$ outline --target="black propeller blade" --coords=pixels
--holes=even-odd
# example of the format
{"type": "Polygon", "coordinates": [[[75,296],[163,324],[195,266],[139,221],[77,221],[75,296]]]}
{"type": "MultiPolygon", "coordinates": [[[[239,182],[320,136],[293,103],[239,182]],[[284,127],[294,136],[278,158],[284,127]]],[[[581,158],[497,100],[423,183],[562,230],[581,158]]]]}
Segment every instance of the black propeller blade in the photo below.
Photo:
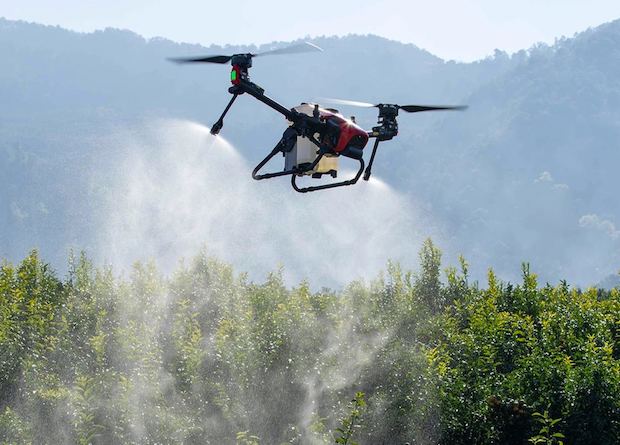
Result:
{"type": "Polygon", "coordinates": [[[217,56],[212,56],[192,58],[169,58],[168,60],[179,63],[209,63],[224,64],[229,62],[232,58],[232,56],[216,55],[217,56]]]}
{"type": "MultiPolygon", "coordinates": [[[[463,110],[467,109],[467,106],[436,106],[414,105],[406,105],[402,106],[394,104],[398,108],[410,113],[427,111],[448,110],[463,110]]],[[[373,107],[381,108],[384,104],[375,104],[364,102],[329,98],[325,98],[321,100],[330,103],[345,105],[368,108],[373,107]]]]}
{"type": "Polygon", "coordinates": [[[434,106],[412,105],[405,105],[403,106],[397,106],[401,109],[407,112],[413,113],[416,112],[432,111],[443,110],[463,110],[467,109],[467,106],[434,106]]]}
{"type": "MultiPolygon", "coordinates": [[[[303,42],[305,43],[298,44],[254,54],[247,54],[251,57],[274,55],[290,54],[323,51],[320,47],[309,42],[303,42]]],[[[179,63],[209,63],[224,64],[230,62],[234,55],[229,56],[225,55],[214,55],[214,56],[180,58],[171,58],[168,60],[179,63]]]]}

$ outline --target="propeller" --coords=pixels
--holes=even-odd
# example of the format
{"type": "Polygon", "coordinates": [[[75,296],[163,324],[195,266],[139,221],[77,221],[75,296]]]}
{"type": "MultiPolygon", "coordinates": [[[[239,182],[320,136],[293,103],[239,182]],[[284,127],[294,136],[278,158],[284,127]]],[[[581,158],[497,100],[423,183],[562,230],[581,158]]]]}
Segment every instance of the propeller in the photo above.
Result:
{"type": "MultiPolygon", "coordinates": [[[[303,43],[291,45],[286,47],[276,49],[254,54],[250,53],[246,54],[239,54],[242,55],[248,55],[251,57],[258,57],[272,55],[290,54],[323,51],[320,47],[309,42],[303,42],[303,43]]],[[[214,55],[214,56],[180,58],[170,58],[169,60],[178,63],[209,63],[224,64],[230,62],[234,55],[214,55]]]]}
{"type": "Polygon", "coordinates": [[[434,106],[412,105],[408,105],[400,106],[399,104],[398,108],[404,111],[412,113],[417,112],[429,111],[446,110],[458,110],[460,111],[465,110],[469,107],[465,106],[434,106]]]}
{"type": "MultiPolygon", "coordinates": [[[[393,104],[399,109],[410,113],[427,111],[448,110],[463,110],[467,109],[467,106],[438,106],[416,105],[399,105],[393,104]]],[[[329,98],[325,98],[321,100],[328,103],[353,106],[367,108],[375,107],[380,108],[388,104],[374,104],[365,102],[346,100],[329,98]]]]}
{"type": "Polygon", "coordinates": [[[224,64],[229,62],[232,58],[232,56],[217,55],[215,56],[211,56],[191,58],[168,58],[168,60],[173,62],[180,63],[209,63],[224,64]]]}
{"type": "Polygon", "coordinates": [[[275,49],[251,55],[255,57],[270,55],[295,54],[296,53],[321,52],[324,50],[316,45],[309,42],[303,42],[303,43],[291,45],[286,47],[275,49]]]}
{"type": "Polygon", "coordinates": [[[348,100],[337,99],[331,98],[320,98],[319,101],[322,102],[337,104],[342,105],[347,105],[351,106],[369,108],[378,106],[373,104],[364,102],[348,100]]]}

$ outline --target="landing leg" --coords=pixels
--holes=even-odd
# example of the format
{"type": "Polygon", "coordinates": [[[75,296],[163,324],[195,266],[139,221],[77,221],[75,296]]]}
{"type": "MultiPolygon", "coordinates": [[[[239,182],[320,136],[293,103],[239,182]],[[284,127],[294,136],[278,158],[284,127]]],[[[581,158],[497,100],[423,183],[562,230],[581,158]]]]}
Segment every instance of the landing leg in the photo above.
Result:
{"type": "Polygon", "coordinates": [[[274,148],[254,169],[252,173],[252,178],[256,180],[266,179],[280,176],[300,174],[314,169],[323,157],[322,153],[318,155],[316,159],[310,164],[296,167],[291,169],[278,172],[259,174],[259,172],[275,155],[281,152],[286,153],[293,149],[298,135],[295,129],[289,127],[284,133],[282,138],[274,148]]]}
{"type": "Polygon", "coordinates": [[[372,153],[370,158],[369,163],[364,173],[364,175],[363,180],[368,181],[371,175],[371,171],[374,160],[378,146],[378,145],[380,141],[379,139],[376,139],[374,144],[372,153]]]}

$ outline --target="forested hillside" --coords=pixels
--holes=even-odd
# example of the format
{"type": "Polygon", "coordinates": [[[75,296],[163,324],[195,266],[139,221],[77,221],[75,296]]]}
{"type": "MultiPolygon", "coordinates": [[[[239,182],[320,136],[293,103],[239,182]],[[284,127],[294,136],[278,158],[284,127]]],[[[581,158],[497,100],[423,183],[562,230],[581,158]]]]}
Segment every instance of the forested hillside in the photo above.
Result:
{"type": "MultiPolygon", "coordinates": [[[[277,99],[290,106],[321,97],[342,97],[360,100],[409,103],[468,103],[467,113],[400,116],[401,136],[381,149],[375,171],[416,213],[410,215],[421,235],[435,237],[453,261],[461,253],[472,259],[472,276],[483,280],[486,267],[493,266],[501,277],[515,280],[520,261],[531,261],[545,282],[568,279],[583,285],[600,282],[620,269],[620,209],[617,198],[618,132],[620,94],[619,65],[620,22],[614,22],[547,46],[542,45],[510,55],[497,51],[495,56],[475,63],[456,63],[442,60],[417,47],[372,36],[324,37],[313,40],[326,50],[322,53],[260,59],[255,64],[252,78],[277,99]]],[[[255,50],[255,47],[202,47],[158,39],[146,40],[130,32],[111,29],[84,35],[57,28],[0,19],[0,56],[4,62],[0,75],[0,254],[16,261],[38,246],[57,269],[64,271],[68,248],[87,249],[94,258],[116,261],[102,254],[97,238],[109,228],[110,203],[123,198],[118,186],[137,176],[135,172],[123,169],[136,149],[132,139],[141,138],[144,170],[154,170],[147,153],[168,152],[182,162],[188,157],[182,141],[161,146],[156,133],[144,134],[143,128],[160,126],[162,117],[212,124],[227,101],[227,67],[178,66],[165,61],[170,56],[255,50]]],[[[273,146],[284,126],[281,118],[245,96],[230,114],[222,133],[251,165],[273,146]]],[[[280,199],[283,209],[305,198],[284,193],[287,184],[265,200],[280,199]]],[[[343,109],[344,114],[358,114],[358,122],[369,128],[377,117],[369,110],[343,109]]],[[[321,195],[326,204],[341,207],[342,190],[321,195]]],[[[267,212],[253,219],[275,227],[277,214],[267,212]]],[[[297,254],[290,242],[281,249],[286,263],[297,254]]],[[[214,242],[204,232],[197,235],[196,245],[214,242]]],[[[159,184],[172,194],[174,185],[162,177],[159,184]]],[[[420,247],[417,234],[410,250],[420,247]]],[[[379,208],[368,208],[368,215],[378,214],[379,208]]],[[[233,201],[237,196],[225,195],[222,200],[233,201]]],[[[400,258],[414,264],[414,256],[400,258]]],[[[164,244],[151,250],[167,250],[164,244]]],[[[259,49],[285,44],[277,42],[259,49]]]]}
{"type": "Polygon", "coordinates": [[[541,286],[527,264],[523,266],[521,284],[503,283],[490,271],[484,287],[470,282],[467,263],[442,271],[440,251],[428,240],[420,253],[420,273],[410,273],[394,263],[372,281],[352,282],[341,291],[311,291],[305,282],[288,288],[277,270],[261,283],[255,283],[205,253],[182,265],[167,279],[151,264],[136,264],[128,277],[119,279],[111,269],[96,269],[85,256],[71,258],[67,278],[61,278],[34,252],[17,265],[5,263],[0,269],[0,443],[11,444],[290,444],[523,444],[528,443],[617,444],[620,439],[620,291],[579,290],[562,281],[556,286],[541,286]]]}
{"type": "Polygon", "coordinates": [[[587,275],[613,265],[609,273],[616,272],[620,258],[619,204],[620,177],[616,174],[620,161],[620,79],[614,74],[620,70],[620,21],[583,33],[572,39],[562,39],[550,48],[532,48],[527,59],[517,67],[474,93],[469,99],[472,112],[425,133],[416,145],[416,152],[406,154],[411,163],[421,158],[428,162],[412,179],[412,188],[429,197],[431,202],[449,204],[444,217],[464,251],[475,251],[485,263],[511,264],[516,259],[529,258],[549,276],[588,282],[587,275]]]}

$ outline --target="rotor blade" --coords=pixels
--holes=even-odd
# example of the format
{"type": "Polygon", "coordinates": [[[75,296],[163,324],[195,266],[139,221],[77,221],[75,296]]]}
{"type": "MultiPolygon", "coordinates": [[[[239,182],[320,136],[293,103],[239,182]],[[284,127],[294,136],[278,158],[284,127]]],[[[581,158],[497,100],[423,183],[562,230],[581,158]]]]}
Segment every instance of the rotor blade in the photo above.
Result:
{"type": "Polygon", "coordinates": [[[410,113],[417,112],[429,111],[448,110],[463,110],[467,109],[467,106],[435,106],[413,105],[407,105],[403,106],[399,106],[399,108],[407,112],[412,112],[410,113]]]}
{"type": "Polygon", "coordinates": [[[232,56],[216,55],[217,56],[212,56],[189,58],[169,58],[168,60],[178,63],[210,63],[223,64],[227,63],[231,60],[232,56]]]}
{"type": "Polygon", "coordinates": [[[275,55],[286,54],[303,53],[310,52],[323,51],[323,49],[309,42],[306,42],[289,46],[259,53],[252,55],[255,56],[275,55]]]}
{"type": "Polygon", "coordinates": [[[368,108],[378,106],[373,104],[364,102],[347,100],[338,99],[330,98],[321,98],[318,100],[327,103],[337,104],[342,105],[346,105],[360,107],[368,108]]]}

